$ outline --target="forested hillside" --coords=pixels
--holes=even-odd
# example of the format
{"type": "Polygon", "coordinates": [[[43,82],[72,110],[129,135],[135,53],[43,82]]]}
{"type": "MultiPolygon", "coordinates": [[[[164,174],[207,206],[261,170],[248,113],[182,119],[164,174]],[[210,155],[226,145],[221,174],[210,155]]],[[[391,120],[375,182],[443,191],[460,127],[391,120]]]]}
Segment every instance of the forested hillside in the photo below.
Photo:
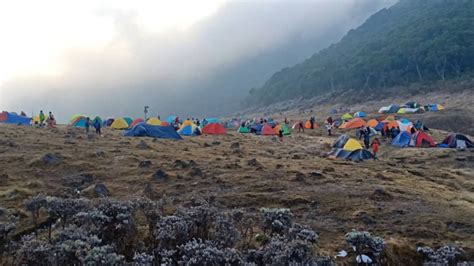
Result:
{"type": "Polygon", "coordinates": [[[349,31],[341,41],[315,54],[305,61],[292,67],[283,69],[276,73],[260,89],[251,89],[247,102],[251,104],[267,104],[291,98],[316,96],[323,93],[347,90],[378,92],[396,86],[408,86],[413,83],[427,84],[451,79],[462,78],[472,74],[474,66],[474,1],[468,0],[402,0],[390,8],[381,10],[369,18],[366,22],[356,29],[349,31]]]}

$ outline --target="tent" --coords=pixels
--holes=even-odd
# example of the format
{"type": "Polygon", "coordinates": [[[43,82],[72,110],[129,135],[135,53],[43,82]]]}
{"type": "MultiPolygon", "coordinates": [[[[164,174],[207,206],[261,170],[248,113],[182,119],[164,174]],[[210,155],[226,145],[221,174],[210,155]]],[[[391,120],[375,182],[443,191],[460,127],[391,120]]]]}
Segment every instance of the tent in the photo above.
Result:
{"type": "Polygon", "coordinates": [[[177,132],[181,135],[188,136],[192,136],[201,135],[201,133],[200,129],[196,125],[191,123],[191,124],[184,125],[184,123],[181,127],[177,132]]]}
{"type": "Polygon", "coordinates": [[[353,151],[358,149],[362,149],[362,145],[356,140],[352,138],[350,138],[345,144],[343,147],[343,149],[353,151]]]}
{"type": "Polygon", "coordinates": [[[136,119],[131,123],[130,127],[132,128],[138,124],[140,123],[144,123],[145,122],[142,118],[138,118],[136,119]]]}
{"type": "MultiPolygon", "coordinates": [[[[39,114],[35,116],[32,118],[33,125],[34,124],[39,124],[40,122],[40,118],[39,114]]],[[[44,122],[47,121],[48,117],[49,116],[45,114],[45,118],[44,122]]],[[[10,112],[9,114],[11,114],[10,112]]]]}
{"type": "Polygon", "coordinates": [[[116,119],[112,118],[107,118],[104,122],[104,124],[103,125],[107,127],[110,127],[114,121],[116,119]]]}
{"type": "Polygon", "coordinates": [[[110,127],[114,129],[125,129],[129,128],[129,125],[125,119],[121,118],[116,118],[118,119],[115,119],[113,123],[112,123],[110,127]]]}
{"type": "Polygon", "coordinates": [[[374,128],[380,123],[375,119],[370,119],[367,123],[368,126],[372,128],[374,128]]]}
{"type": "Polygon", "coordinates": [[[171,124],[166,121],[161,121],[160,127],[161,126],[171,126],[169,125],[171,124]]]}
{"type": "Polygon", "coordinates": [[[353,118],[353,116],[351,114],[347,113],[346,113],[340,117],[342,118],[340,119],[345,120],[349,120],[353,118]]]}
{"type": "Polygon", "coordinates": [[[409,145],[409,146],[416,147],[435,147],[436,145],[435,141],[427,134],[425,132],[419,131],[412,135],[409,145]]]}
{"type": "Polygon", "coordinates": [[[366,121],[361,118],[354,118],[344,123],[340,126],[340,128],[345,129],[353,129],[362,127],[366,127],[367,125],[366,121]]]}
{"type": "Polygon", "coordinates": [[[358,149],[353,151],[349,154],[344,158],[350,160],[355,161],[361,161],[374,158],[372,153],[369,151],[365,149],[358,149]]]}
{"type": "Polygon", "coordinates": [[[389,106],[388,114],[389,113],[397,113],[400,108],[398,105],[395,105],[393,104],[389,106]]]}
{"type": "Polygon", "coordinates": [[[204,119],[208,122],[207,123],[211,124],[212,123],[218,123],[221,121],[217,118],[206,118],[204,119]]]}
{"type": "Polygon", "coordinates": [[[250,130],[251,134],[252,132],[258,134],[256,135],[260,135],[261,133],[261,132],[263,125],[258,123],[256,124],[251,125],[250,130]]]}
{"type": "Polygon", "coordinates": [[[159,119],[155,117],[152,117],[148,119],[146,123],[152,125],[158,126],[162,124],[162,123],[159,119]]]}
{"type": "Polygon", "coordinates": [[[157,126],[151,125],[144,123],[140,123],[131,129],[124,132],[124,136],[131,137],[150,137],[154,138],[175,139],[182,139],[180,135],[175,131],[173,127],[169,126],[157,126]]]}
{"type": "Polygon", "coordinates": [[[127,123],[130,127],[133,122],[133,119],[129,117],[123,117],[123,118],[127,123]]]}
{"type": "Polygon", "coordinates": [[[417,108],[421,107],[421,105],[415,101],[412,101],[405,103],[404,107],[409,108],[417,108]]]}
{"type": "Polygon", "coordinates": [[[402,119],[402,120],[397,121],[399,125],[400,130],[403,131],[410,131],[413,126],[413,123],[406,119],[402,119]]]}
{"type": "Polygon", "coordinates": [[[218,123],[210,123],[205,126],[202,131],[203,131],[204,134],[212,134],[223,135],[227,133],[227,131],[225,128],[225,127],[218,123]]]}
{"type": "Polygon", "coordinates": [[[102,126],[103,122],[103,121],[101,117],[97,116],[93,119],[92,118],[92,123],[94,123],[97,119],[98,121],[102,126]]]}
{"type": "Polygon", "coordinates": [[[238,129],[238,133],[250,133],[250,129],[248,127],[244,127],[240,126],[238,129]]]}
{"type": "Polygon", "coordinates": [[[362,111],[360,111],[355,113],[354,112],[354,117],[362,117],[360,118],[365,117],[366,117],[366,113],[362,111]]]}
{"type": "Polygon", "coordinates": [[[384,120],[387,121],[395,121],[396,119],[396,117],[392,115],[387,116],[384,120]]]}
{"type": "Polygon", "coordinates": [[[399,125],[398,121],[385,121],[384,128],[385,130],[385,128],[392,129],[390,128],[395,128],[399,127],[399,125]]]}
{"type": "Polygon", "coordinates": [[[345,134],[342,135],[336,140],[332,146],[333,148],[337,148],[342,149],[346,143],[349,139],[349,136],[345,134]]]}
{"type": "Polygon", "coordinates": [[[392,140],[391,144],[394,146],[400,147],[403,148],[408,147],[412,136],[409,132],[403,131],[402,131],[392,140]]]}
{"type": "Polygon", "coordinates": [[[390,109],[390,107],[386,106],[382,107],[377,111],[380,113],[388,113],[390,109]]]}
{"type": "Polygon", "coordinates": [[[295,130],[300,129],[300,125],[298,121],[297,123],[293,124],[292,129],[295,130]]]}
{"type": "Polygon", "coordinates": [[[330,152],[328,155],[329,158],[345,158],[350,155],[352,151],[341,149],[343,148],[338,148],[340,149],[336,149],[330,152]]]}
{"type": "Polygon", "coordinates": [[[194,123],[190,120],[186,120],[181,124],[184,126],[188,125],[192,125],[194,123]]]}
{"type": "Polygon", "coordinates": [[[274,130],[269,124],[265,124],[265,126],[264,124],[261,130],[261,133],[259,134],[264,135],[277,135],[277,134],[274,130]]]}
{"type": "Polygon", "coordinates": [[[0,114],[0,123],[14,124],[19,125],[31,125],[31,123],[32,119],[28,117],[18,115],[10,112],[5,112],[5,111],[0,114]]]}
{"type": "Polygon", "coordinates": [[[458,148],[462,140],[464,142],[466,147],[469,148],[474,148],[474,144],[472,142],[469,138],[462,134],[456,133],[451,133],[442,141],[442,145],[443,144],[450,148],[458,148]]]}
{"type": "MultiPolygon", "coordinates": [[[[83,116],[78,116],[80,117],[76,117],[74,120],[70,121],[71,126],[78,127],[84,127],[82,128],[86,127],[87,121],[87,117],[83,116]]],[[[92,121],[89,122],[92,123],[92,121]]]]}
{"type": "Polygon", "coordinates": [[[273,128],[276,134],[279,134],[280,128],[283,132],[283,135],[289,135],[290,133],[290,132],[289,128],[285,125],[280,124],[280,125],[275,126],[275,128],[273,128]]]}
{"type": "Polygon", "coordinates": [[[75,120],[79,117],[87,117],[84,115],[79,114],[75,114],[71,116],[69,120],[71,122],[75,120]]]}
{"type": "Polygon", "coordinates": [[[435,111],[444,110],[445,108],[445,107],[439,104],[430,104],[429,107],[429,109],[427,110],[431,111],[435,111]]]}
{"type": "Polygon", "coordinates": [[[406,112],[406,108],[401,108],[396,112],[399,114],[405,114],[406,112]]]}

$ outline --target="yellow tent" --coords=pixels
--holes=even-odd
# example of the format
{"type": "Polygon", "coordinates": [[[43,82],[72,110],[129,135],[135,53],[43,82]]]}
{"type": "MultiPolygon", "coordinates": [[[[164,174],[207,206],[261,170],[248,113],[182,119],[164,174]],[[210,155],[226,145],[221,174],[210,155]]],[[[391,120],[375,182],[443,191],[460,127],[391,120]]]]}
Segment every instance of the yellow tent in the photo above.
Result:
{"type": "Polygon", "coordinates": [[[112,124],[111,123],[111,128],[116,129],[125,129],[129,128],[129,126],[126,120],[122,118],[117,118],[117,120],[116,118],[112,124]]]}
{"type": "Polygon", "coordinates": [[[346,143],[343,148],[345,150],[353,151],[355,150],[362,149],[362,147],[360,143],[356,140],[352,138],[346,142],[346,143]]]}
{"type": "Polygon", "coordinates": [[[157,118],[153,117],[149,119],[148,119],[146,123],[151,125],[155,125],[157,126],[161,125],[161,121],[157,118]]]}
{"type": "Polygon", "coordinates": [[[401,108],[396,112],[399,114],[405,114],[406,113],[406,109],[405,108],[401,108]]]}
{"type": "Polygon", "coordinates": [[[445,108],[443,105],[437,104],[437,110],[444,110],[445,108]]]}

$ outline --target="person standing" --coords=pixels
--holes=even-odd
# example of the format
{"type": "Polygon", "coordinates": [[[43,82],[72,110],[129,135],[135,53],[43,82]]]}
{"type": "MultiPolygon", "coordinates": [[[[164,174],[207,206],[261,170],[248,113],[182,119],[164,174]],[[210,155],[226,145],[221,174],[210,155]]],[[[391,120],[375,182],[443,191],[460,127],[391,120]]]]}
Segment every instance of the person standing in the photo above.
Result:
{"type": "Polygon", "coordinates": [[[283,128],[282,130],[281,126],[278,132],[280,142],[283,142],[283,135],[284,137],[283,132],[283,128]]]}
{"type": "Polygon", "coordinates": [[[315,118],[313,115],[310,119],[310,123],[311,127],[310,125],[311,129],[314,129],[315,119],[315,118]]]}
{"type": "Polygon", "coordinates": [[[40,123],[40,127],[43,127],[43,124],[45,120],[45,116],[42,110],[41,109],[39,116],[40,123]]]}
{"type": "Polygon", "coordinates": [[[90,133],[89,132],[91,122],[89,117],[86,117],[85,127],[86,131],[86,134],[90,133]]]}
{"type": "Polygon", "coordinates": [[[94,121],[93,125],[95,129],[97,135],[102,136],[101,131],[101,124],[99,119],[97,118],[95,118],[94,121]]]}
{"type": "Polygon", "coordinates": [[[379,147],[380,143],[378,139],[379,138],[375,138],[371,145],[372,147],[373,155],[374,160],[378,160],[377,156],[378,150],[379,152],[379,147]]]}
{"type": "Polygon", "coordinates": [[[371,148],[370,147],[370,133],[367,129],[363,131],[363,135],[365,147],[367,149],[371,148]]]}
{"type": "Polygon", "coordinates": [[[330,123],[326,122],[326,123],[325,125],[328,132],[328,135],[331,136],[332,134],[332,129],[333,125],[330,123]]]}
{"type": "Polygon", "coordinates": [[[304,125],[303,121],[300,121],[299,124],[298,131],[300,132],[304,132],[304,125]]]}

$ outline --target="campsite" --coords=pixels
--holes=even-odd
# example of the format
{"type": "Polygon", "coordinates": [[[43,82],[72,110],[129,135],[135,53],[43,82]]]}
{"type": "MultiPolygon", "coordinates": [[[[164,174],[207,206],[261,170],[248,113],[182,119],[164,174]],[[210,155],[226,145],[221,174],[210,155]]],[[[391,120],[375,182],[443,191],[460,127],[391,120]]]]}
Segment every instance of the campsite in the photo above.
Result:
{"type": "MultiPolygon", "coordinates": [[[[457,242],[468,255],[473,253],[472,225],[474,149],[456,150],[456,135],[443,130],[431,129],[427,134],[440,145],[446,139],[445,148],[409,144],[412,135],[405,130],[392,140],[384,139],[376,132],[382,143],[378,160],[373,160],[370,150],[364,150],[362,141],[358,139],[357,132],[360,127],[386,115],[366,107],[367,117],[348,118],[346,114],[340,114],[349,121],[342,123],[332,136],[328,136],[323,121],[317,120],[318,127],[301,132],[282,123],[283,117],[279,117],[260,128],[261,132],[256,134],[245,130],[237,122],[227,129],[219,123],[212,123],[195,134],[197,126],[187,119],[176,132],[165,120],[163,126],[155,126],[163,122],[155,118],[131,120],[132,130],[122,130],[129,123],[123,119],[118,120],[104,119],[103,137],[93,133],[85,134],[80,115],[71,117],[69,125],[59,125],[54,128],[1,124],[2,191],[0,201],[3,207],[18,210],[21,217],[18,227],[21,231],[34,230],[23,207],[24,201],[40,193],[62,197],[79,196],[93,199],[104,195],[122,200],[133,199],[144,195],[154,199],[166,199],[168,212],[195,199],[205,199],[225,210],[241,209],[258,216],[259,209],[273,207],[290,208],[296,220],[309,226],[319,234],[319,254],[331,257],[339,251],[345,249],[344,234],[353,229],[367,230],[384,236],[386,243],[385,259],[392,263],[411,264],[420,259],[416,251],[417,245],[434,246],[457,242]],[[282,141],[277,137],[280,128],[286,132],[282,141]]],[[[298,121],[300,115],[289,111],[290,121],[298,121]]],[[[330,107],[316,107],[314,113],[321,113],[330,107]]],[[[387,123],[397,122],[388,117],[387,123]]]]}

